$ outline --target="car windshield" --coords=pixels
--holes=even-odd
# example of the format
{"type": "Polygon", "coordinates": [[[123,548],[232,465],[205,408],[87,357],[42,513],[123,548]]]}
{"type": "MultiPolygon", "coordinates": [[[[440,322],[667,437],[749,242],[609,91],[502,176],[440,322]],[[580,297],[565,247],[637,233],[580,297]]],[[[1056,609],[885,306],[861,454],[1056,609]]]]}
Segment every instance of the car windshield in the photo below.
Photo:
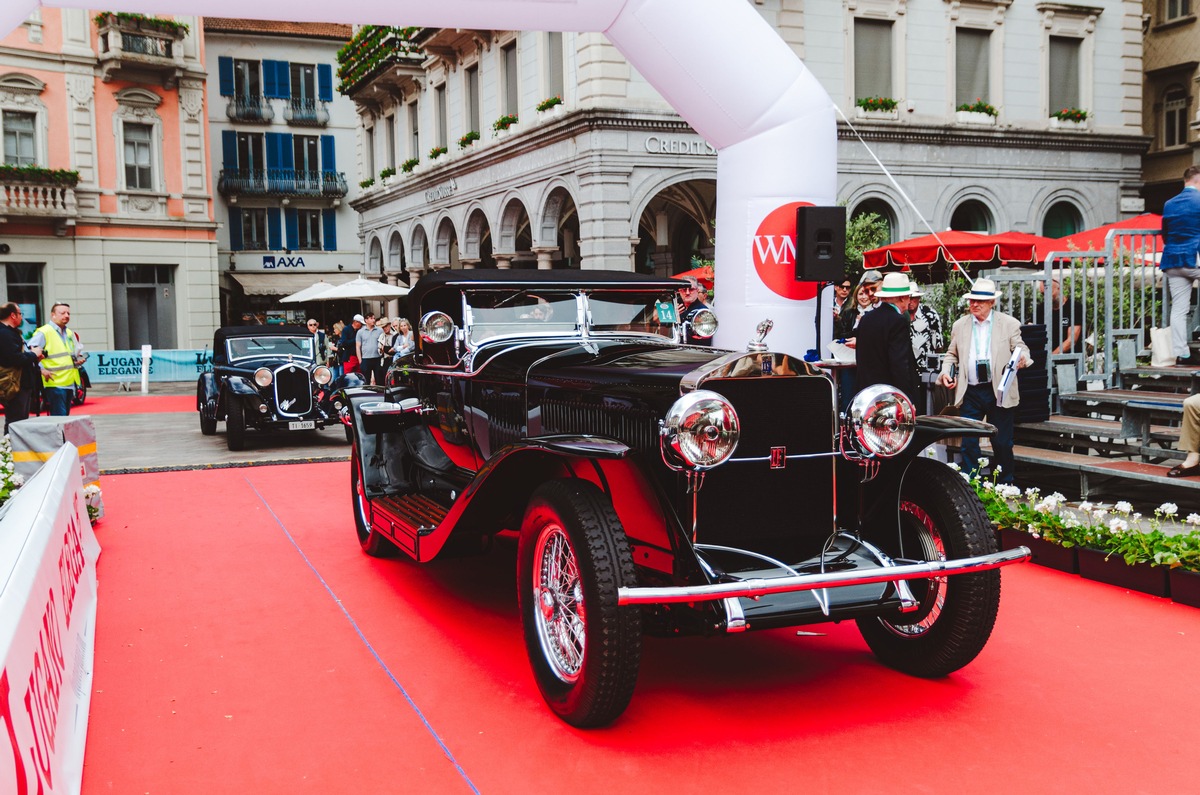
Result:
{"type": "MultiPolygon", "coordinates": [[[[567,335],[579,332],[576,292],[560,290],[510,290],[506,291],[474,291],[465,296],[472,317],[468,337],[474,344],[499,336],[538,334],[567,335]]],[[[645,333],[671,338],[677,316],[673,295],[669,292],[613,291],[585,291],[589,334],[624,333],[645,333]]]]}
{"type": "Polygon", "coordinates": [[[241,360],[264,357],[289,357],[313,360],[313,339],[305,336],[264,336],[231,338],[226,341],[228,359],[231,363],[241,360]]]}

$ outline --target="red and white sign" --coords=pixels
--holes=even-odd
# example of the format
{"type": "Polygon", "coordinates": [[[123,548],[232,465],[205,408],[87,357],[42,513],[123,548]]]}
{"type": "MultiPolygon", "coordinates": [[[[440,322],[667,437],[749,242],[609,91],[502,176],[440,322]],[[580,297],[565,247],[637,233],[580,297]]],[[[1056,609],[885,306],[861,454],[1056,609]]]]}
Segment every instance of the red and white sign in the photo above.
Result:
{"type": "Polygon", "coordinates": [[[751,241],[751,256],[754,270],[762,284],[779,297],[797,300],[807,300],[816,297],[817,282],[796,282],[795,277],[796,255],[796,223],[797,209],[801,206],[812,206],[811,202],[796,201],[784,204],[769,212],[757,227],[751,241]]]}
{"type": "Polygon", "coordinates": [[[0,657],[0,792],[24,795],[80,792],[92,679],[97,597],[96,562],[100,550],[87,515],[77,449],[67,443],[17,492],[0,522],[0,657]]]}

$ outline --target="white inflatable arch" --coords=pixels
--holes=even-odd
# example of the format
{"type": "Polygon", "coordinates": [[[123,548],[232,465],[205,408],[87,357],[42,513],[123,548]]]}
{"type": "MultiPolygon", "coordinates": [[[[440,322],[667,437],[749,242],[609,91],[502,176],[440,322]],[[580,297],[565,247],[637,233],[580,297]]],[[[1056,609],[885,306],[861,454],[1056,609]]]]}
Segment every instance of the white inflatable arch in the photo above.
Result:
{"type": "MultiPolygon", "coordinates": [[[[746,0],[441,0],[362,0],[348,4],[297,3],[293,0],[258,0],[250,10],[242,0],[117,0],[109,10],[332,22],[488,29],[603,32],[631,63],[718,152],[718,186],[716,259],[720,276],[717,304],[721,324],[716,345],[742,349],[760,319],[773,318],[772,348],[802,354],[814,345],[813,322],[815,283],[793,283],[795,207],[799,202],[833,205],[836,188],[836,127],[832,100],[786,44],[746,0]],[[726,59],[731,45],[750,57],[726,59]]],[[[14,30],[39,5],[35,0],[6,0],[0,6],[0,31],[14,30]]],[[[78,0],[44,0],[44,6],[78,7],[78,0]]]]}

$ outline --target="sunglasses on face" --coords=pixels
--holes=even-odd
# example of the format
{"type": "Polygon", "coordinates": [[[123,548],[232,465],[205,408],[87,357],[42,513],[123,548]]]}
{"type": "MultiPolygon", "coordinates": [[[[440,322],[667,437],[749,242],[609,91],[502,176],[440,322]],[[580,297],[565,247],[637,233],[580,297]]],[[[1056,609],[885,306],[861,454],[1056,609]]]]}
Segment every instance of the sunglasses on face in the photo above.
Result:
{"type": "Polygon", "coordinates": [[[852,285],[848,284],[837,285],[837,289],[844,290],[850,290],[852,285]]]}

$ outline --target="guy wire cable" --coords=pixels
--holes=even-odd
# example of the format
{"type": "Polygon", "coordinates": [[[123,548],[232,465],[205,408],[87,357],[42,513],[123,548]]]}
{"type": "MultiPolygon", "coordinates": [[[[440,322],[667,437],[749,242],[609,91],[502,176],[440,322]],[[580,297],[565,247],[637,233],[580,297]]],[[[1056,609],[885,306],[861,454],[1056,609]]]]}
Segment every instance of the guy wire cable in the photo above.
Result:
{"type": "Polygon", "coordinates": [[[884,174],[924,225],[938,242],[947,257],[954,267],[966,280],[969,286],[973,289],[974,281],[954,256],[925,218],[923,214],[900,185],[892,174],[877,156],[839,106],[835,102],[834,107],[838,114],[846,124],[884,174]]]}

